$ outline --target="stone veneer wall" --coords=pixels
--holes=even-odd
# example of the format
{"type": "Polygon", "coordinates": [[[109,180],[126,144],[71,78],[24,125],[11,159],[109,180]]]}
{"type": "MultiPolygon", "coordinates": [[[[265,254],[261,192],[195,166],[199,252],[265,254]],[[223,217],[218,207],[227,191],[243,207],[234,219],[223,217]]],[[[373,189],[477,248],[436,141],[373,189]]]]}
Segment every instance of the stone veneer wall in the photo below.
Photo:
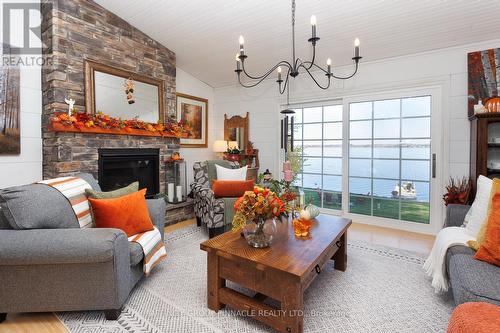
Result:
{"type": "MultiPolygon", "coordinates": [[[[176,62],[175,53],[138,30],[122,19],[92,1],[86,0],[56,0],[48,2],[53,6],[42,5],[43,18],[42,27],[42,39],[45,45],[44,56],[52,58],[52,65],[44,67],[42,71],[43,109],[42,127],[43,143],[43,178],[49,178],[73,174],[81,171],[90,172],[97,176],[97,148],[160,148],[160,162],[175,150],[179,150],[179,139],[169,138],[92,134],[55,133],[46,129],[51,114],[58,111],[67,111],[67,106],[64,101],[65,97],[76,99],[75,107],[80,111],[85,111],[84,86],[84,60],[86,59],[164,80],[165,102],[165,112],[167,116],[175,114],[175,90],[176,62]]],[[[165,165],[160,163],[160,189],[164,190],[165,165]]]]}

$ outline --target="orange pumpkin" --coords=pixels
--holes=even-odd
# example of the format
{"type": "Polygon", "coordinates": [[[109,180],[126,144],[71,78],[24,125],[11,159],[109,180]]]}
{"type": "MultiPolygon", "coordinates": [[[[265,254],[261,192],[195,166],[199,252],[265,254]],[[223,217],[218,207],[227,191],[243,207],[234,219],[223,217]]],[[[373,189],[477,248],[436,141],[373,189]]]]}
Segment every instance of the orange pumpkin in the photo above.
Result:
{"type": "Polygon", "coordinates": [[[493,97],[487,100],[485,104],[485,107],[488,112],[500,112],[500,97],[496,96],[498,97],[493,97]]]}

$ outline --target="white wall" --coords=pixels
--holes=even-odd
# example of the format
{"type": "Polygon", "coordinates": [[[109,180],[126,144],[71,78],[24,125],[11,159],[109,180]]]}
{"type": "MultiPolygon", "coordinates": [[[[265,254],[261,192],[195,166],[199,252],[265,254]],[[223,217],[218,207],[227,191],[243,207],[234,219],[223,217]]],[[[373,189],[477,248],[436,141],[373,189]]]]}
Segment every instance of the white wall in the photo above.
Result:
{"type": "Polygon", "coordinates": [[[40,67],[33,68],[29,67],[21,67],[20,90],[20,107],[21,155],[0,155],[0,188],[2,188],[35,182],[42,179],[42,151],[41,128],[41,118],[42,104],[40,71],[40,67]]]}
{"type": "Polygon", "coordinates": [[[218,137],[214,134],[223,131],[223,122],[216,121],[214,106],[215,95],[214,94],[214,88],[201,81],[179,68],[177,68],[176,77],[176,92],[208,99],[208,148],[181,148],[180,151],[181,156],[185,158],[187,166],[188,187],[193,180],[192,167],[194,162],[203,161],[214,158],[215,156],[212,150],[213,141],[224,137],[218,137]]]}
{"type": "MultiPolygon", "coordinates": [[[[318,101],[402,89],[437,87],[441,92],[441,103],[440,107],[443,145],[438,159],[442,182],[446,182],[449,176],[469,175],[469,165],[470,124],[467,118],[467,52],[500,47],[500,40],[491,41],[388,59],[361,64],[359,72],[354,78],[346,81],[335,81],[333,87],[324,91],[315,86],[307,75],[292,79],[290,103],[318,101]]],[[[229,115],[250,113],[250,139],[260,151],[261,169],[270,168],[274,174],[279,171],[279,115],[280,105],[285,103],[284,95],[279,95],[274,78],[254,88],[248,90],[237,85],[215,89],[215,122],[220,123],[225,112],[229,115]]],[[[347,73],[351,71],[352,67],[334,68],[334,72],[347,73]]],[[[222,132],[216,132],[217,136],[222,132]]]]}
{"type": "MultiPolygon", "coordinates": [[[[328,100],[375,92],[381,92],[393,90],[433,86],[440,86],[442,93],[443,136],[446,162],[442,167],[452,176],[468,175],[469,166],[469,122],[467,118],[467,52],[500,47],[500,40],[493,41],[457,47],[361,64],[359,72],[354,78],[346,81],[335,81],[333,87],[326,91],[321,90],[314,85],[308,77],[303,76],[293,80],[291,87],[291,103],[328,100]]],[[[255,142],[255,146],[261,150],[261,166],[270,168],[277,172],[279,168],[277,157],[279,132],[278,119],[279,105],[285,103],[284,95],[279,95],[274,79],[254,88],[246,89],[236,86],[223,87],[215,90],[216,121],[220,121],[225,113],[242,115],[250,111],[250,140],[255,142]]],[[[347,73],[351,68],[334,68],[347,73]]]]}
{"type": "MultiPolygon", "coordinates": [[[[36,65],[20,65],[20,120],[21,142],[21,151],[20,155],[0,155],[0,188],[2,188],[34,182],[42,179],[42,151],[41,128],[42,97],[41,88],[41,67],[36,65]]],[[[19,2],[40,2],[38,1],[28,0],[19,2]]],[[[0,5],[7,1],[1,0],[0,5]]],[[[0,36],[4,35],[0,30],[0,36]]]]}

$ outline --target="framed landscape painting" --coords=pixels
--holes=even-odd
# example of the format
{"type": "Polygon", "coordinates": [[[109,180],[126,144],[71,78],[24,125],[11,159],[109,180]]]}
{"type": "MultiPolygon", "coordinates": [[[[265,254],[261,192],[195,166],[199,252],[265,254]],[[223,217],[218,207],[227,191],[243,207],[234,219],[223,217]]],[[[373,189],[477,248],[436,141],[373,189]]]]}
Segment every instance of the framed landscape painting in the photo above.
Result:
{"type": "Polygon", "coordinates": [[[0,155],[16,155],[20,154],[20,99],[19,95],[20,91],[20,72],[18,67],[0,67],[0,155]]]}
{"type": "Polygon", "coordinates": [[[474,105],[478,103],[479,99],[484,104],[489,98],[499,96],[500,88],[500,48],[468,53],[468,116],[472,116],[474,113],[474,105]]]}
{"type": "Polygon", "coordinates": [[[188,95],[180,93],[177,93],[177,120],[187,123],[191,128],[191,134],[186,138],[181,138],[180,141],[181,147],[206,148],[208,145],[207,129],[208,125],[208,100],[203,98],[188,95]]]}

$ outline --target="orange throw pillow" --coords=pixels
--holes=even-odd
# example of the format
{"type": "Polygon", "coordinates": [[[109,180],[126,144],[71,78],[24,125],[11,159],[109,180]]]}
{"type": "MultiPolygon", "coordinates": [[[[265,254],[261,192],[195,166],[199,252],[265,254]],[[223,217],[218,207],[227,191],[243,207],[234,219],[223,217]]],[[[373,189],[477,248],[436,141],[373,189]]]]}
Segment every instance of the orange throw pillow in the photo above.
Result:
{"type": "Polygon", "coordinates": [[[212,184],[212,189],[216,198],[223,198],[241,197],[247,191],[252,191],[254,187],[254,181],[252,180],[239,181],[229,180],[214,180],[212,184]]]}
{"type": "Polygon", "coordinates": [[[487,223],[486,227],[485,240],[484,242],[476,253],[474,258],[483,261],[487,262],[494,265],[500,266],[500,192],[494,195],[492,202],[492,206],[490,214],[487,223]]]}
{"type": "Polygon", "coordinates": [[[146,188],[137,192],[117,198],[107,199],[95,199],[89,198],[95,223],[97,228],[116,228],[124,231],[128,237],[143,232],[151,230],[154,228],[150,217],[145,198],[146,188]]]}

